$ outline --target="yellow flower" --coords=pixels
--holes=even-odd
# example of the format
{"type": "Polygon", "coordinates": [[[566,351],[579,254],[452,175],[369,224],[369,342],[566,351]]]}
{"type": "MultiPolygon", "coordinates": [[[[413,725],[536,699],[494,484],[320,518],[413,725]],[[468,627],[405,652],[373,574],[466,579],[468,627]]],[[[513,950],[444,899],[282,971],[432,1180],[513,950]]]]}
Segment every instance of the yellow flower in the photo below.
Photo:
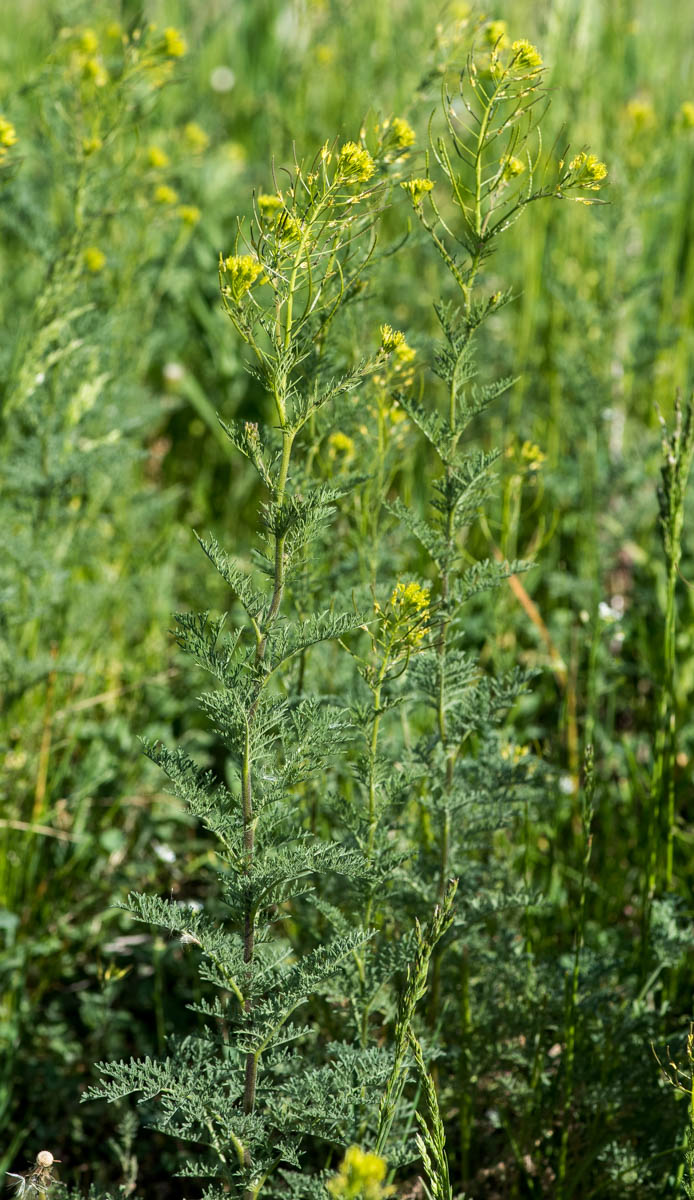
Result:
{"type": "Polygon", "coordinates": [[[509,182],[521,174],[525,169],[525,164],[518,158],[508,154],[501,159],[500,165],[502,169],[502,178],[505,182],[509,182]]]}
{"type": "Polygon", "coordinates": [[[537,48],[524,38],[513,42],[511,49],[513,57],[513,69],[534,74],[542,67],[543,60],[537,48]]]}
{"type": "Polygon", "coordinates": [[[117,22],[113,21],[108,24],[105,31],[107,37],[113,40],[121,40],[123,37],[123,31],[121,25],[117,22]]]}
{"type": "Polygon", "coordinates": [[[263,273],[262,265],[253,255],[234,255],[226,258],[221,264],[222,271],[229,276],[230,281],[225,290],[232,299],[238,303],[263,273]]]}
{"type": "Polygon", "coordinates": [[[602,181],[607,175],[606,165],[598,159],[596,155],[582,151],[569,162],[569,169],[575,173],[575,178],[570,181],[575,186],[579,186],[591,190],[599,190],[602,181]]]}
{"type": "Polygon", "coordinates": [[[398,365],[397,369],[404,365],[411,363],[416,358],[416,350],[411,347],[404,341],[395,347],[395,355],[398,365]]]}
{"type": "Polygon", "coordinates": [[[392,120],[389,131],[389,136],[397,149],[405,149],[413,145],[415,141],[415,132],[405,119],[397,117],[392,120]]]}
{"type": "Polygon", "coordinates": [[[316,58],[319,64],[323,66],[328,66],[332,64],[335,58],[335,48],[329,45],[321,43],[315,47],[316,58]]]}
{"type": "Polygon", "coordinates": [[[433,190],[434,184],[432,180],[420,178],[410,180],[401,182],[400,186],[410,194],[414,209],[420,208],[423,203],[424,197],[433,190]]]}
{"type": "Polygon", "coordinates": [[[102,250],[94,246],[90,246],[85,249],[83,255],[83,260],[86,267],[91,273],[98,273],[103,269],[106,264],[106,256],[102,250]]]}
{"type": "Polygon", "coordinates": [[[187,50],[187,44],[179,31],[172,27],[169,27],[164,30],[164,51],[166,55],[172,58],[178,58],[184,56],[187,50]]]}
{"type": "Polygon", "coordinates": [[[240,167],[246,162],[247,154],[245,147],[240,142],[230,141],[225,143],[222,149],[225,156],[234,167],[240,167]]]}
{"type": "Polygon", "coordinates": [[[406,414],[396,401],[387,411],[388,418],[393,426],[399,425],[406,420],[406,414]]]}
{"type": "Polygon", "coordinates": [[[374,174],[375,164],[369,152],[364,148],[353,142],[347,142],[340,149],[337,165],[337,178],[345,182],[354,183],[364,183],[374,174]]]}
{"type": "Polygon", "coordinates": [[[100,60],[94,57],[86,57],[82,63],[82,72],[84,78],[93,82],[96,87],[102,87],[106,85],[108,81],[108,74],[100,60]]]}
{"type": "Polygon", "coordinates": [[[169,157],[163,149],[156,145],[151,145],[147,151],[147,155],[150,166],[157,168],[166,168],[169,164],[169,157]]]}
{"type": "Polygon", "coordinates": [[[391,607],[416,612],[420,612],[428,608],[430,596],[429,589],[423,587],[416,582],[412,581],[406,584],[400,581],[391,594],[390,603],[391,607]]]}
{"type": "Polygon", "coordinates": [[[384,1159],[373,1153],[364,1152],[357,1146],[352,1146],[347,1149],[338,1174],[327,1182],[327,1191],[338,1200],[379,1200],[392,1194],[393,1189],[384,1185],[387,1165],[384,1159]]]}
{"type": "Polygon", "coordinates": [[[537,444],[526,440],[521,447],[520,456],[528,465],[529,471],[536,471],[546,459],[545,453],[541,450],[537,444]]]}
{"type": "Polygon", "coordinates": [[[202,153],[207,149],[210,140],[207,134],[201,126],[195,122],[188,122],[183,129],[184,137],[188,144],[194,152],[202,153]]]}
{"type": "Polygon", "coordinates": [[[98,38],[92,29],[88,28],[82,31],[79,40],[79,44],[80,48],[85,54],[92,55],[97,52],[99,45],[98,38]]]}
{"type": "Polygon", "coordinates": [[[178,193],[170,186],[162,184],[155,189],[154,198],[157,203],[163,205],[172,205],[177,203],[178,199],[178,193]]]}
{"type": "Polygon", "coordinates": [[[261,217],[267,220],[272,220],[283,206],[283,201],[281,196],[273,194],[260,193],[257,198],[257,204],[261,217]]]}
{"type": "Polygon", "coordinates": [[[680,107],[679,118],[681,123],[684,128],[694,128],[694,102],[690,101],[684,101],[680,107]]]}
{"type": "Polygon", "coordinates": [[[338,453],[350,456],[354,453],[355,447],[354,439],[341,432],[334,432],[328,439],[328,443],[332,456],[338,453]]]}
{"type": "Polygon", "coordinates": [[[84,138],[82,144],[82,150],[86,157],[96,152],[102,148],[103,144],[102,140],[97,134],[95,136],[84,138]]]}
{"type": "Polygon", "coordinates": [[[626,113],[632,127],[634,133],[639,134],[649,131],[656,125],[656,116],[652,103],[646,99],[635,97],[630,100],[626,106],[626,113]]]}
{"type": "Polygon", "coordinates": [[[389,599],[384,613],[376,603],[376,611],[382,615],[384,627],[397,641],[410,648],[417,648],[425,635],[429,613],[430,599],[430,590],[413,581],[408,583],[398,582],[389,599]]]}
{"type": "Polygon", "coordinates": [[[403,332],[394,330],[389,324],[385,324],[380,327],[381,348],[386,354],[390,354],[400,346],[405,343],[405,336],[403,332]]]}
{"type": "Polygon", "coordinates": [[[18,140],[15,128],[11,122],[4,117],[0,115],[0,148],[5,150],[16,144],[18,140]]]}
{"type": "Polygon", "coordinates": [[[197,206],[191,205],[182,205],[178,208],[177,212],[184,224],[190,225],[194,225],[200,220],[201,212],[197,206]]]}
{"type": "Polygon", "coordinates": [[[484,32],[485,39],[490,46],[497,49],[501,49],[508,45],[507,28],[507,23],[503,20],[492,20],[486,26],[484,32]]]}

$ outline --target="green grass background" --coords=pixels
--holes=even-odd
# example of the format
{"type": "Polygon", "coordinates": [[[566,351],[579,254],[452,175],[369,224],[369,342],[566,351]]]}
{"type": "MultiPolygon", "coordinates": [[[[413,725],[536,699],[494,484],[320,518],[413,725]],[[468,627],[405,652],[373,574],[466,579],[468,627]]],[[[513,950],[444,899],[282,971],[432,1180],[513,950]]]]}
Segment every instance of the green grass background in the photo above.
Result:
{"type": "MultiPolygon", "coordinates": [[[[4,798],[0,821],[0,1170],[50,1147],[78,1184],[119,1178],[118,1153],[110,1143],[119,1114],[77,1103],[95,1059],[162,1050],[165,1031],[180,1020],[191,983],[177,949],[134,930],[113,905],[132,887],[174,891],[204,870],[210,851],[140,754],[138,735],[161,736],[212,754],[207,733],[190,714],[198,682],[167,636],[171,611],[190,603],[223,604],[189,530],[214,530],[229,548],[243,540],[249,481],[235,470],[214,416],[254,416],[260,403],[217,302],[216,259],[231,244],[237,214],[249,211],[251,191],[271,188],[271,169],[336,137],[354,137],[367,113],[405,115],[417,131],[420,162],[440,72],[473,14],[467,5],[391,0],[274,0],[148,4],[143,19],[180,28],[189,45],[170,82],[128,117],[123,161],[96,179],[88,219],[72,209],[71,87],[65,78],[62,29],[140,20],[136,5],[7,1],[0,30],[0,109],[17,127],[16,166],[0,194],[0,422],[3,501],[1,760],[4,798]],[[202,214],[192,229],[134,201],[166,182],[202,214]],[[99,276],[60,274],[75,245],[101,247],[108,264],[99,276]],[[193,120],[210,138],[204,153],[187,153],[183,130],[193,120]],[[108,382],[74,414],[78,384],[104,376],[108,382]],[[166,148],[171,168],[151,170],[144,159],[152,143],[166,148]],[[228,91],[211,84],[222,66],[234,76],[228,91]],[[52,388],[30,383],[48,372],[52,388]]],[[[532,697],[514,717],[519,739],[537,748],[563,781],[530,839],[529,875],[557,904],[557,926],[536,936],[569,947],[579,837],[574,789],[586,727],[596,744],[599,802],[588,917],[597,959],[604,931],[628,917],[638,881],[643,801],[648,789],[665,577],[657,530],[658,404],[669,419],[675,392],[692,388],[694,132],[681,118],[681,104],[694,101],[694,17],[672,3],[501,0],[492,13],[542,49],[551,101],[545,136],[595,151],[609,166],[608,205],[590,209],[571,203],[537,206],[488,266],[488,287],[510,283],[517,296],[488,334],[483,371],[518,375],[518,383],[475,433],[481,443],[505,447],[496,505],[478,543],[539,562],[523,583],[536,608],[534,621],[509,589],[476,614],[472,634],[489,664],[531,663],[544,671],[532,697]],[[536,444],[545,456],[538,471],[523,470],[523,444],[536,444]]],[[[692,528],[688,522],[679,598],[677,918],[670,932],[677,969],[668,986],[674,1028],[685,1029],[692,976],[684,932],[690,917],[693,759],[692,528]]],[[[377,282],[373,322],[386,316],[417,346],[431,329],[438,268],[414,231],[377,282]]],[[[166,1196],[167,1149],[142,1133],[141,1172],[166,1196]]],[[[678,1195],[675,1167],[652,1185],[637,1169],[628,1195],[678,1195]]],[[[657,1088],[658,1070],[645,1043],[639,1068],[657,1088]]],[[[422,479],[405,463],[403,486],[416,493],[422,479]]],[[[617,1195],[610,1175],[591,1195],[617,1195]]],[[[394,235],[408,218],[401,209],[389,218],[394,235]]]]}

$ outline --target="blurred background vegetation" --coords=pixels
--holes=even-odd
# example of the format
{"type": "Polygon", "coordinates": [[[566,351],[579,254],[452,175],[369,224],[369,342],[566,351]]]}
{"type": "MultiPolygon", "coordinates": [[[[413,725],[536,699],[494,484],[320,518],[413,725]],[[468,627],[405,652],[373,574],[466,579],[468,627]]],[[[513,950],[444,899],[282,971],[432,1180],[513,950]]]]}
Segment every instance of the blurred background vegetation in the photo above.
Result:
{"type": "MultiPolygon", "coordinates": [[[[0,1171],[46,1147],[67,1163],[63,1175],[81,1186],[123,1178],[117,1112],[77,1102],[96,1059],[160,1051],[193,986],[179,948],[135,930],[114,905],[132,887],[176,895],[185,879],[204,877],[210,851],[140,752],[138,736],[163,737],[213,761],[214,750],[192,707],[199,681],[168,635],[171,612],[188,604],[225,605],[190,530],[214,531],[228,548],[243,544],[250,479],[237,471],[215,415],[255,417],[260,399],[219,309],[216,267],[255,191],[272,190],[271,169],[386,114],[405,116],[419,134],[414,158],[421,167],[444,66],[457,60],[479,13],[465,4],[404,0],[277,0],[132,3],[6,0],[0,31],[0,110],[18,135],[0,167],[0,507],[5,544],[0,567],[0,949],[0,1171]],[[149,25],[150,57],[129,66],[120,35],[149,25]],[[168,55],[159,43],[168,26],[181,30],[188,52],[168,55]]],[[[503,669],[519,661],[543,669],[533,693],[511,717],[517,735],[552,767],[553,789],[524,847],[527,881],[549,894],[555,916],[532,935],[570,950],[581,847],[577,789],[582,743],[595,741],[598,806],[587,910],[596,973],[615,953],[609,930],[633,921],[661,659],[665,572],[656,521],[660,441],[656,404],[670,419],[675,392],[691,389],[694,288],[694,28],[678,6],[634,0],[500,0],[491,15],[540,46],[547,68],[550,137],[593,149],[609,166],[609,205],[590,209],[571,203],[537,206],[488,267],[488,287],[512,285],[516,298],[490,325],[481,371],[519,379],[476,430],[479,443],[504,446],[496,509],[474,536],[478,552],[536,559],[539,567],[474,609],[469,633],[487,662],[503,669]]],[[[691,1004],[691,884],[694,645],[691,524],[686,524],[678,642],[676,891],[663,916],[663,961],[674,967],[664,1002],[674,1034],[685,1029],[691,1004]]],[[[429,298],[440,293],[437,266],[415,228],[372,285],[366,311],[403,329],[415,349],[434,328],[429,298]]],[[[676,1195],[677,1163],[652,1176],[632,1164],[635,1146],[621,1145],[597,1195],[676,1195]]],[[[620,1072],[633,1071],[633,1129],[659,1101],[659,1071],[636,1019],[620,1072]]],[[[169,1149],[142,1130],[137,1139],[141,1178],[165,1196],[169,1149]]],[[[614,1032],[603,1026],[585,1042],[585,1074],[610,1075],[614,1032]]],[[[529,1182],[486,1181],[474,1195],[550,1195],[529,1171],[529,1182]]],[[[408,226],[407,203],[398,198],[387,224],[394,247],[408,226]]],[[[400,463],[401,486],[418,491],[422,460],[400,463]]],[[[620,986],[606,966],[594,993],[620,986]]]]}

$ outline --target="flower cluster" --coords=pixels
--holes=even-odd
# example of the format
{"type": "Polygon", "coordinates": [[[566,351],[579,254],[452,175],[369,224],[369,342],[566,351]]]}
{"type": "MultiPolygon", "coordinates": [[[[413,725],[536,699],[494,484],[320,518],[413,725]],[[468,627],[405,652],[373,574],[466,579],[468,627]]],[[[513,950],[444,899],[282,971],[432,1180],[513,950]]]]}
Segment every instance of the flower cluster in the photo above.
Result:
{"type": "Polygon", "coordinates": [[[15,129],[11,122],[4,117],[0,115],[0,163],[1,165],[7,156],[7,151],[16,144],[18,140],[15,129]]]}
{"type": "Polygon", "coordinates": [[[405,343],[405,334],[401,331],[393,330],[390,325],[385,324],[380,327],[381,345],[382,351],[387,354],[394,352],[397,348],[405,343]]]}
{"type": "Polygon", "coordinates": [[[428,587],[424,587],[413,580],[407,583],[399,582],[392,592],[384,610],[376,600],[374,604],[375,613],[381,618],[384,633],[392,645],[396,644],[409,651],[418,648],[424,637],[430,613],[430,592],[428,587]]]}
{"type": "Polygon", "coordinates": [[[109,80],[108,73],[99,57],[92,55],[78,56],[78,61],[81,68],[82,77],[86,82],[91,83],[98,88],[105,87],[109,80]]]}
{"type": "Polygon", "coordinates": [[[183,132],[184,138],[190,148],[193,152],[202,153],[208,148],[210,140],[208,135],[202,127],[195,122],[188,122],[184,127],[183,132]]]}
{"type": "Polygon", "coordinates": [[[653,129],[657,123],[655,111],[650,100],[642,97],[633,97],[626,105],[626,114],[633,134],[638,135],[645,133],[653,129]]]}
{"type": "Polygon", "coordinates": [[[260,193],[257,198],[257,207],[262,218],[266,220],[272,220],[283,206],[283,200],[280,195],[274,194],[260,193]]]}
{"type": "Polygon", "coordinates": [[[362,183],[368,181],[375,172],[375,163],[368,150],[354,142],[347,142],[340,149],[337,164],[337,179],[346,183],[362,183]]]}
{"type": "Polygon", "coordinates": [[[221,271],[228,277],[229,281],[225,288],[225,293],[238,303],[256,282],[263,273],[263,266],[253,255],[232,255],[221,261],[221,271]]]}
{"type": "Polygon", "coordinates": [[[178,200],[178,193],[171,187],[165,184],[161,184],[155,189],[154,198],[157,203],[166,206],[176,204],[178,200]]]}
{"type": "Polygon", "coordinates": [[[409,616],[420,613],[428,608],[430,596],[428,587],[423,587],[414,581],[407,583],[401,581],[396,586],[391,595],[389,603],[392,609],[400,615],[405,615],[409,616]]]}
{"type": "Polygon", "coordinates": [[[79,44],[80,50],[86,54],[91,55],[96,54],[99,48],[99,44],[97,36],[93,30],[89,28],[85,28],[81,33],[79,39],[79,44]]]}
{"type": "Polygon", "coordinates": [[[520,39],[513,42],[511,47],[512,59],[512,66],[514,71],[535,74],[541,69],[543,62],[541,55],[535,46],[525,39],[520,39]]]}
{"type": "Polygon", "coordinates": [[[416,139],[414,130],[404,118],[395,117],[391,121],[386,133],[384,141],[397,150],[404,151],[413,145],[416,139]]]}
{"type": "Polygon", "coordinates": [[[400,186],[409,193],[414,208],[417,209],[421,207],[425,196],[432,191],[434,184],[432,180],[421,178],[414,179],[401,182],[400,186]]]}
{"type": "Polygon", "coordinates": [[[591,190],[599,190],[602,181],[607,175],[607,169],[605,164],[599,160],[595,154],[588,154],[583,150],[569,162],[569,170],[574,174],[571,180],[572,186],[579,186],[591,190]]]}
{"type": "Polygon", "coordinates": [[[200,220],[201,214],[200,210],[197,206],[184,204],[180,206],[177,211],[179,216],[184,224],[192,226],[196,224],[200,220]]]}
{"type": "Polygon", "coordinates": [[[416,356],[416,351],[404,340],[395,347],[396,370],[398,370],[403,366],[412,363],[416,356]]]}
{"type": "Polygon", "coordinates": [[[330,457],[334,458],[339,455],[349,458],[353,456],[355,449],[354,439],[341,431],[337,431],[329,435],[328,442],[330,457]]]}
{"type": "Polygon", "coordinates": [[[172,27],[169,27],[164,30],[163,39],[163,46],[164,52],[167,57],[176,58],[182,57],[187,52],[187,44],[179,31],[172,27]]]}
{"type": "Polygon", "coordinates": [[[170,161],[167,153],[161,147],[153,145],[148,148],[147,155],[149,165],[155,168],[164,168],[168,166],[170,161]]]}
{"type": "Polygon", "coordinates": [[[280,242],[284,242],[298,239],[302,233],[302,226],[299,220],[284,207],[284,201],[281,195],[262,193],[257,196],[256,204],[261,220],[268,226],[273,226],[274,232],[280,242]]]}
{"type": "Polygon", "coordinates": [[[88,271],[95,274],[100,272],[106,264],[106,256],[102,250],[97,247],[89,246],[84,250],[83,259],[85,265],[88,271]]]}
{"type": "Polygon", "coordinates": [[[487,43],[492,47],[497,49],[503,49],[508,45],[507,28],[507,23],[503,20],[492,20],[486,26],[484,32],[484,36],[487,43]]]}
{"type": "Polygon", "coordinates": [[[358,1146],[352,1146],[347,1149],[338,1174],[328,1181],[327,1188],[330,1195],[341,1200],[380,1200],[392,1194],[393,1188],[384,1185],[387,1167],[385,1160],[376,1154],[362,1151],[358,1146]]]}

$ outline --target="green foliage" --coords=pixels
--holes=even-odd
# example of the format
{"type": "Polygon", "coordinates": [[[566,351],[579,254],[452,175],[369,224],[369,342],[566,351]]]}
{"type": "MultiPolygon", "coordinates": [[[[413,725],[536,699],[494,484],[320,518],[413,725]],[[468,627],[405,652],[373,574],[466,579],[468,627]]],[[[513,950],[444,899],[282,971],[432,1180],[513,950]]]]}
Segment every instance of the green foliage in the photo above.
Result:
{"type": "Polygon", "coordinates": [[[183,1196],[210,1170],[210,1194],[244,1181],[231,1132],[278,1159],[261,1193],[325,1198],[326,1186],[382,1194],[657,1197],[687,1193],[689,1067],[669,1089],[646,1048],[682,1045],[692,1016],[689,781],[694,744],[687,405],[671,399],[691,389],[692,239],[690,50],[675,6],[504,3],[490,21],[456,2],[435,15],[424,1],[265,0],[221,10],[150,0],[141,19],[127,3],[95,13],[78,0],[38,5],[8,5],[0,32],[3,340],[0,356],[2,511],[7,541],[2,577],[0,746],[7,803],[0,815],[1,1113],[3,1164],[28,1181],[39,1148],[49,1146],[70,1184],[183,1196]],[[449,877],[459,877],[453,925],[434,950],[403,1058],[393,1058],[417,925],[440,903],[449,877]],[[122,1064],[103,1079],[118,1105],[76,1105],[96,1058],[122,1064]],[[382,1159],[372,1153],[395,1061],[402,1089],[382,1159]],[[143,1125],[122,1125],[130,1084],[144,1084],[143,1125]],[[244,1114],[247,1061],[259,1053],[255,1111],[244,1114]],[[223,300],[239,336],[221,320],[214,276],[221,246],[223,300]],[[253,969],[245,962],[246,917],[254,928],[253,969]],[[179,657],[164,632],[177,608],[179,657]],[[201,701],[193,659],[212,675],[201,701]],[[247,755],[253,814],[243,827],[247,755]],[[594,755],[588,788],[579,784],[589,745],[594,755]],[[162,767],[175,797],[160,794],[162,767]]]}
{"type": "Polygon", "coordinates": [[[84,1095],[119,1100],[133,1092],[163,1102],[157,1128],[206,1147],[207,1158],[185,1161],[184,1173],[205,1175],[246,1198],[287,1186],[276,1170],[298,1169],[305,1136],[349,1143],[357,1138],[385,1074],[374,1052],[355,1053],[338,1043],[325,1060],[306,1071],[308,1026],[291,1024],[293,1013],[324,990],[334,975],[365,952],[373,930],[357,925],[299,954],[277,927],[289,917],[288,905],[311,893],[323,873],[359,883],[372,875],[371,854],[340,839],[320,840],[303,826],[299,790],[314,789],[342,747],[347,731],[347,712],[319,692],[296,695],[282,682],[293,659],[322,643],[344,637],[364,625],[364,615],[319,610],[304,620],[285,608],[293,579],[302,574],[321,526],[330,519],[339,491],[311,481],[302,468],[292,471],[292,450],[314,414],[362,381],[384,353],[323,384],[320,346],[373,253],[371,234],[384,186],[369,183],[377,163],[366,149],[347,142],[335,156],[326,146],[308,170],[298,165],[271,225],[259,216],[251,244],[254,253],[220,259],[220,286],[225,310],[255,356],[256,374],[276,407],[276,427],[230,429],[229,434],[256,469],[269,494],[260,507],[254,572],[240,570],[213,541],[201,545],[242,605],[246,620],[222,638],[223,620],[190,612],[178,615],[178,642],[218,684],[199,699],[225,749],[227,782],[219,786],[181,754],[152,747],[149,753],[165,768],[180,797],[219,837],[221,858],[219,884],[227,917],[223,925],[155,897],[133,895],[128,906],[137,919],[173,930],[201,951],[200,978],[222,990],[214,1005],[198,1004],[197,1011],[222,1027],[175,1040],[170,1057],[158,1064],[148,1059],[101,1066],[106,1083],[84,1095]],[[265,286],[273,293],[265,305],[255,294],[265,286]]]}
{"type": "MultiPolygon", "coordinates": [[[[99,929],[103,907],[133,879],[130,864],[143,840],[166,841],[180,819],[152,801],[152,777],[123,767],[134,746],[131,718],[137,708],[152,735],[176,713],[178,701],[161,686],[172,681],[162,626],[175,595],[176,540],[162,552],[173,513],[173,495],[156,484],[160,404],[144,382],[154,354],[151,328],[143,338],[132,312],[151,325],[160,309],[162,279],[184,252],[192,231],[177,210],[164,214],[154,197],[155,179],[137,139],[155,118],[161,87],[173,64],[159,38],[124,39],[100,26],[96,32],[64,29],[46,62],[35,61],[10,100],[17,139],[2,164],[1,255],[4,278],[13,281],[0,298],[4,335],[0,352],[0,511],[8,535],[0,575],[0,752],[3,762],[3,805],[0,823],[0,925],[3,949],[0,977],[0,1108],[5,1166],[36,1127],[55,1138],[67,1082],[87,1044],[123,1040],[112,1007],[123,976],[101,948],[124,929],[110,915],[99,929]],[[135,805],[148,795],[147,832],[135,805]],[[136,657],[127,656],[128,643],[139,647],[136,657]]],[[[148,863],[143,872],[154,880],[158,868],[148,863]]],[[[148,1018],[133,1016],[143,1034],[148,1018]]]]}

